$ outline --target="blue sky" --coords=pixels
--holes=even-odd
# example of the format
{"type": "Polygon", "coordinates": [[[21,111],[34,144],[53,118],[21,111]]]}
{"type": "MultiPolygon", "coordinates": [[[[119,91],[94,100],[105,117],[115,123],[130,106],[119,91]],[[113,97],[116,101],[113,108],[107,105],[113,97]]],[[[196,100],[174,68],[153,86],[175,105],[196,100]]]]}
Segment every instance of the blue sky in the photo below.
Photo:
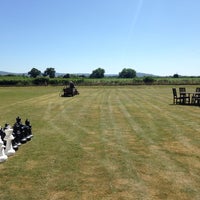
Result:
{"type": "Polygon", "coordinates": [[[198,0],[0,0],[0,71],[18,72],[22,73],[30,71],[34,67],[43,72],[47,67],[51,67],[55,68],[56,72],[69,73],[91,73],[94,69],[101,68],[105,69],[105,74],[117,74],[124,68],[130,68],[134,69],[138,72],[149,73],[163,76],[177,73],[181,75],[200,75],[200,1],[198,0]]]}

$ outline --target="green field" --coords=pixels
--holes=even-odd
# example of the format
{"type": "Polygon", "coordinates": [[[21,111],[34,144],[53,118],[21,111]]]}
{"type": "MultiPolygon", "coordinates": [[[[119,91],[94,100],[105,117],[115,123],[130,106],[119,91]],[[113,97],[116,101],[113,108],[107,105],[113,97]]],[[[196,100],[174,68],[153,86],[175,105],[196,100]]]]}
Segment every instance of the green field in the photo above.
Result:
{"type": "MultiPolygon", "coordinates": [[[[5,162],[0,164],[0,200],[7,200],[135,200],[158,200],[162,199],[183,200],[195,200],[200,199],[200,125],[199,121],[200,107],[194,106],[173,105],[171,86],[135,86],[85,87],[78,87],[80,95],[67,98],[58,97],[62,87],[0,87],[0,123],[2,127],[6,123],[13,125],[17,116],[21,116],[23,123],[27,117],[31,122],[34,137],[31,141],[21,146],[17,152],[5,162]]],[[[194,91],[196,86],[186,86],[187,90],[194,91]]]]}

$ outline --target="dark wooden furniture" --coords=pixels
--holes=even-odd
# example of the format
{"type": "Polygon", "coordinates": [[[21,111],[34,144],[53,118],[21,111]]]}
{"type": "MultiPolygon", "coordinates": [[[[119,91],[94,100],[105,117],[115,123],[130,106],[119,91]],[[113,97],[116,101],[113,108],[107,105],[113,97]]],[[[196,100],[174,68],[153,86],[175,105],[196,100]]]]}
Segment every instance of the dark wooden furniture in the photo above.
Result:
{"type": "Polygon", "coordinates": [[[184,104],[190,104],[190,93],[188,93],[186,92],[186,88],[182,87],[180,87],[179,90],[180,97],[181,99],[181,103],[184,104]]]}
{"type": "Polygon", "coordinates": [[[192,96],[192,102],[191,103],[195,105],[200,105],[200,89],[198,86],[192,96]]]}
{"type": "Polygon", "coordinates": [[[172,88],[173,96],[173,104],[180,104],[182,99],[180,96],[178,96],[176,88],[172,88]]]}
{"type": "Polygon", "coordinates": [[[193,92],[187,92],[185,88],[184,87],[180,87],[179,90],[179,94],[177,94],[177,90],[176,88],[172,88],[173,94],[173,104],[177,104],[190,105],[195,105],[200,106],[200,87],[197,87],[195,91],[193,92]]]}

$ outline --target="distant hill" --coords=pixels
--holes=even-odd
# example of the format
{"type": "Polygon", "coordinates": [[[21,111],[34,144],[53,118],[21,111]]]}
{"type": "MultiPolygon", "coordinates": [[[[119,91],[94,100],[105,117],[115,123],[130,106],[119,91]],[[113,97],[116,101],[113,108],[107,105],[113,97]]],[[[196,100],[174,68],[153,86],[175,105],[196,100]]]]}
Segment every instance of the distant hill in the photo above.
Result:
{"type": "Polygon", "coordinates": [[[16,73],[10,72],[0,71],[0,75],[27,75],[27,73],[16,73]]]}
{"type": "MultiPolygon", "coordinates": [[[[139,77],[150,76],[154,76],[154,77],[158,75],[148,74],[146,73],[136,72],[136,76],[139,77]]],[[[88,77],[91,75],[88,73],[74,73],[74,75],[79,75],[77,76],[85,75],[83,76],[88,77]]],[[[105,74],[105,77],[116,77],[120,74],[105,74]]],[[[66,74],[67,73],[56,73],[56,76],[62,76],[66,74]]]]}
{"type": "MultiPolygon", "coordinates": [[[[27,75],[27,73],[15,73],[3,71],[0,71],[0,75],[27,75]]],[[[144,73],[138,72],[136,72],[137,77],[152,76],[156,76],[156,75],[144,73]]],[[[83,76],[87,77],[91,74],[87,73],[74,73],[74,75],[85,75],[83,76]]],[[[116,77],[119,75],[117,74],[105,74],[106,77],[116,77]]],[[[66,74],[67,73],[56,73],[56,76],[62,76],[66,74]]]]}
{"type": "Polygon", "coordinates": [[[138,72],[136,72],[137,77],[151,76],[158,76],[156,75],[150,74],[138,72]]]}
{"type": "Polygon", "coordinates": [[[3,71],[0,71],[0,75],[4,75],[13,74],[8,72],[3,71]]]}

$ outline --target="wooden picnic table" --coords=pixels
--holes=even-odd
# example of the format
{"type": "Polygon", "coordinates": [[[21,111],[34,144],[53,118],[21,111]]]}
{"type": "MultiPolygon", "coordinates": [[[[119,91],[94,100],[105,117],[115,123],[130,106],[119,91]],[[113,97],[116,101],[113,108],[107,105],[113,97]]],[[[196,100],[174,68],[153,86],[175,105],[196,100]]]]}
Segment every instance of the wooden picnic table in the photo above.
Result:
{"type": "Polygon", "coordinates": [[[182,103],[187,104],[185,103],[192,104],[197,104],[195,103],[200,104],[200,92],[180,92],[180,96],[185,98],[183,98],[184,102],[182,103]],[[188,100],[186,103],[187,98],[188,100]]]}

